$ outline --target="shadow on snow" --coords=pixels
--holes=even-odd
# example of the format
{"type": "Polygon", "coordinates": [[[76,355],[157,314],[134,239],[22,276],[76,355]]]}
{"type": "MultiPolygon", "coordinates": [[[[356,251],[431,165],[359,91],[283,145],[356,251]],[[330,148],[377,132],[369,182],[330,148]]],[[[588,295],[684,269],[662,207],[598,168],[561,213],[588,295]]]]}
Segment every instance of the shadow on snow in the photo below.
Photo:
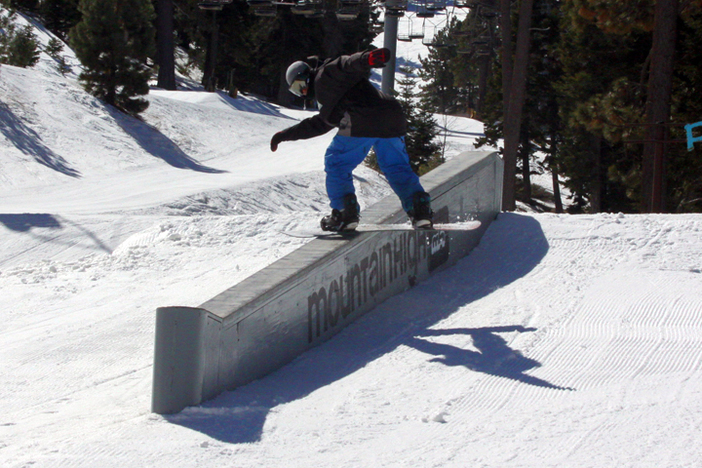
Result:
{"type": "Polygon", "coordinates": [[[290,117],[283,114],[274,106],[261,100],[253,99],[241,94],[237,98],[233,98],[218,90],[217,94],[223,102],[237,111],[253,113],[281,118],[291,120],[295,120],[290,117]]]}
{"type": "Polygon", "coordinates": [[[34,158],[36,162],[65,175],[76,178],[81,176],[80,172],[70,166],[66,160],[61,156],[57,154],[44,144],[40,135],[28,126],[19,118],[4,104],[0,102],[0,132],[21,152],[34,158]]]}
{"type": "Polygon", "coordinates": [[[203,165],[189,156],[175,143],[154,127],[138,119],[125,114],[110,106],[105,106],[106,110],[111,114],[117,124],[128,134],[148,153],[162,160],[173,167],[181,169],[187,169],[199,172],[216,174],[219,173],[225,173],[226,171],[213,168],[203,165]]]}
{"type": "Polygon", "coordinates": [[[416,336],[408,345],[424,353],[437,356],[429,361],[436,362],[449,366],[463,366],[470,370],[513,380],[527,384],[551,389],[568,390],[573,389],[558,386],[541,379],[525,374],[528,370],[542,366],[538,361],[526,357],[520,352],[509,347],[507,341],[497,334],[517,332],[523,333],[536,331],[536,328],[526,328],[522,326],[506,326],[471,329],[433,329],[424,331],[421,336],[471,335],[473,344],[479,351],[466,350],[459,347],[427,340],[416,336]]]}
{"type": "MultiPolygon", "coordinates": [[[[26,234],[40,242],[46,242],[69,247],[75,247],[79,244],[59,233],[69,229],[73,229],[82,233],[81,244],[87,249],[93,251],[100,251],[109,254],[113,251],[92,231],[83,225],[60,216],[46,213],[0,213],[0,225],[12,231],[26,234]]],[[[15,252],[8,252],[12,257],[15,252]]],[[[0,260],[5,256],[0,255],[0,260]]]]}
{"type": "MultiPolygon", "coordinates": [[[[105,105],[105,110],[109,113],[125,132],[131,136],[146,152],[162,160],[173,167],[208,173],[223,173],[227,171],[212,168],[201,164],[189,156],[172,141],[155,128],[137,119],[122,113],[110,106],[105,105]]],[[[4,104],[0,102],[0,132],[19,150],[23,153],[33,157],[35,161],[51,169],[68,176],[76,178],[81,176],[80,172],[72,167],[65,159],[43,143],[40,135],[21,120],[4,104]]]]}
{"type": "Polygon", "coordinates": [[[178,414],[165,416],[170,422],[199,431],[226,443],[248,443],[259,441],[267,414],[278,405],[300,399],[353,373],[400,346],[412,347],[432,357],[429,361],[449,366],[462,366],[472,372],[479,372],[525,384],[556,390],[567,389],[524,373],[542,364],[510,348],[500,333],[531,332],[536,329],[519,326],[509,326],[478,328],[434,329],[434,325],[458,310],[527,275],[547,254],[548,244],[538,222],[531,217],[508,213],[501,215],[492,223],[477,248],[455,266],[440,273],[402,294],[388,300],[347,327],[332,339],[307,352],[294,361],[264,378],[226,393],[197,407],[187,408],[178,414]],[[478,352],[432,341],[431,337],[457,334],[469,335],[478,352]]]}
{"type": "Polygon", "coordinates": [[[27,232],[34,228],[62,229],[62,225],[56,217],[50,214],[42,213],[4,214],[0,213],[0,224],[11,230],[19,232],[27,232]]]}

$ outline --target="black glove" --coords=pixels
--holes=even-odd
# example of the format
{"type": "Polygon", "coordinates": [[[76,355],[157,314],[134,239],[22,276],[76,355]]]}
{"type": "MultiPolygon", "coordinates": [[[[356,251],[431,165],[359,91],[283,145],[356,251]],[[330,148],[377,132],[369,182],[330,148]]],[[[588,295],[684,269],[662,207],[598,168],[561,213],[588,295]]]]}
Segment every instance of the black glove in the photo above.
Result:
{"type": "Polygon", "coordinates": [[[366,53],[367,57],[368,64],[373,68],[382,68],[389,61],[391,57],[391,53],[389,49],[385,48],[379,48],[366,53]]]}
{"type": "Polygon", "coordinates": [[[275,152],[277,150],[278,146],[283,141],[282,131],[277,133],[272,137],[270,144],[271,150],[271,151],[275,152]]]}

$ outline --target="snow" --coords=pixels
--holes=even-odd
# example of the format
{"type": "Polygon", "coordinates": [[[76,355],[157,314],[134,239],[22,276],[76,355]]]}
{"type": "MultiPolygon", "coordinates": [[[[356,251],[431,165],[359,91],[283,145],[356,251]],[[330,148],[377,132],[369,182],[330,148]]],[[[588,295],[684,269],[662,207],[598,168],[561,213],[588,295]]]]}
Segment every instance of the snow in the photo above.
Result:
{"type": "MultiPolygon", "coordinates": [[[[456,266],[386,302],[335,337],[270,376],[170,417],[150,413],[155,308],[167,305],[196,306],[308,241],[281,235],[279,229],[310,228],[328,208],[324,193],[322,156],[332,134],[312,140],[282,144],[275,154],[267,147],[271,135],[309,113],[283,109],[246,96],[153,90],[143,123],[114,112],[82,91],[74,75],[60,76],[46,55],[35,69],[0,68],[0,463],[4,467],[221,467],[545,467],[701,467],[702,401],[702,215],[571,215],[504,213],[491,225],[479,246],[456,266]]],[[[363,207],[391,193],[383,178],[362,167],[355,175],[363,207]]],[[[481,133],[481,123],[452,117],[449,158],[471,147],[473,133],[481,133]]]]}

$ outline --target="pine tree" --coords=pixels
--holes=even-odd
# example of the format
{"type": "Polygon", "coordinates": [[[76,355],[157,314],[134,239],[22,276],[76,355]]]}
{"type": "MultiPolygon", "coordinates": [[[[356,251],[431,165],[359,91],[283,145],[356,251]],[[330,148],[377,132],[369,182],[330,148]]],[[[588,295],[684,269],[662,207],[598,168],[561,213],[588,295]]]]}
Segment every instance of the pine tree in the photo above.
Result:
{"type": "Polygon", "coordinates": [[[151,71],[146,65],[147,58],[152,57],[155,49],[154,41],[155,31],[152,22],[155,16],[151,0],[81,0],[79,7],[82,14],[82,21],[70,32],[71,44],[84,69],[79,78],[87,91],[106,102],[119,108],[126,112],[135,114],[144,111],[148,106],[148,101],[138,97],[147,94],[149,90],[148,83],[151,71]]]}
{"type": "MultiPolygon", "coordinates": [[[[516,199],[528,204],[537,205],[538,191],[532,189],[531,176],[542,169],[534,163],[535,152],[539,151],[548,155],[542,167],[551,172],[554,183],[553,191],[557,210],[562,210],[559,205],[558,164],[561,123],[558,114],[558,96],[553,86],[560,77],[561,69],[554,50],[559,40],[560,31],[558,23],[559,5],[552,0],[536,0],[533,6],[531,41],[528,64],[525,102],[522,121],[520,126],[517,157],[515,163],[516,199]]],[[[511,65],[500,60],[495,66],[486,98],[479,117],[485,124],[485,137],[478,140],[480,145],[487,144],[498,147],[504,135],[505,106],[503,96],[503,71],[511,65]]]]}
{"type": "MultiPolygon", "coordinates": [[[[623,19],[620,23],[622,33],[609,33],[604,27],[598,27],[598,21],[605,22],[608,17],[602,9],[594,16],[584,7],[576,2],[563,4],[562,33],[557,57],[563,68],[563,77],[555,84],[560,98],[560,114],[564,123],[560,163],[568,179],[567,185],[582,208],[589,211],[615,211],[632,212],[641,195],[640,173],[641,167],[636,145],[627,143],[627,140],[642,140],[641,127],[635,125],[641,117],[645,100],[645,86],[643,82],[642,69],[651,46],[650,36],[639,28],[627,26],[623,19]]],[[[617,9],[623,5],[617,2],[617,9]]]]}
{"type": "Polygon", "coordinates": [[[532,188],[531,175],[539,174],[542,168],[551,173],[552,187],[556,212],[562,212],[560,196],[559,175],[560,137],[562,130],[562,123],[559,117],[559,109],[558,94],[554,88],[562,73],[555,51],[561,34],[559,26],[560,4],[549,0],[536,0],[534,4],[532,30],[526,99],[522,124],[518,166],[521,176],[517,185],[517,198],[532,205],[538,204],[539,190],[532,188]],[[535,154],[538,150],[547,156],[536,165],[535,154]]]}
{"type": "MultiPolygon", "coordinates": [[[[694,123],[702,120],[702,94],[699,87],[702,82],[702,50],[699,46],[702,41],[702,7],[684,9],[680,26],[673,99],[673,121],[688,124],[694,123]]],[[[689,152],[686,144],[668,145],[669,157],[667,175],[669,190],[667,194],[671,211],[676,212],[702,212],[702,148],[698,142],[689,152]]],[[[686,136],[680,127],[672,127],[671,138],[685,139],[686,136]]]]}
{"type": "Polygon", "coordinates": [[[407,150],[412,168],[419,175],[423,174],[444,162],[441,152],[441,146],[435,140],[438,134],[437,126],[432,113],[425,108],[419,106],[416,98],[417,80],[410,67],[400,69],[406,76],[399,80],[400,89],[398,99],[406,116],[408,128],[405,140],[407,150]]]}
{"type": "Polygon", "coordinates": [[[7,0],[5,3],[9,4],[9,7],[25,12],[36,12],[39,6],[39,0],[7,0]]]}
{"type": "Polygon", "coordinates": [[[14,12],[6,16],[0,14],[0,63],[21,67],[32,67],[38,62],[40,54],[39,49],[39,42],[29,25],[19,28],[14,22],[14,12]]]}
{"type": "Polygon", "coordinates": [[[78,0],[43,0],[39,8],[39,13],[45,26],[51,31],[62,39],[67,40],[69,31],[80,21],[80,13],[78,9],[78,0]]]}
{"type": "Polygon", "coordinates": [[[72,70],[67,61],[65,56],[62,54],[64,47],[64,43],[60,40],[56,38],[51,38],[48,43],[46,49],[45,47],[45,52],[55,60],[58,71],[63,75],[65,75],[72,70]]]}
{"type": "MultiPolygon", "coordinates": [[[[462,111],[471,104],[463,98],[471,94],[469,90],[473,85],[468,81],[463,81],[460,87],[456,85],[456,77],[452,63],[457,59],[456,48],[447,46],[443,47],[431,47],[429,53],[426,58],[420,58],[421,67],[418,72],[426,83],[422,88],[422,103],[438,113],[450,114],[462,111]]],[[[447,45],[452,43],[452,37],[454,33],[460,26],[455,21],[436,34],[434,38],[435,44],[447,45]]]]}
{"type": "Polygon", "coordinates": [[[485,0],[479,8],[472,8],[466,18],[451,29],[449,34],[456,40],[456,51],[457,55],[449,64],[454,75],[454,84],[458,87],[460,99],[467,107],[466,112],[478,118],[485,106],[489,89],[489,82],[494,66],[496,55],[496,49],[499,44],[497,30],[497,14],[495,9],[494,0],[485,0]]]}
{"type": "Polygon", "coordinates": [[[568,69],[561,84],[569,132],[580,134],[581,138],[575,139],[565,136],[564,141],[581,141],[580,160],[595,157],[590,163],[576,164],[577,153],[571,150],[569,176],[583,182],[579,193],[590,200],[592,208],[599,209],[594,201],[601,199],[600,209],[626,211],[644,210],[702,211],[702,150],[695,148],[691,153],[678,141],[684,139],[683,124],[699,121],[702,109],[699,65],[701,57],[699,51],[702,4],[699,0],[680,2],[676,9],[674,3],[649,0],[574,0],[563,4],[569,14],[570,28],[566,39],[584,35],[584,40],[564,43],[562,59],[568,69]],[[653,196],[653,161],[656,154],[661,168],[657,196],[653,196]],[[666,26],[656,16],[665,6],[668,20],[666,26]],[[601,174],[599,188],[593,183],[592,173],[601,174]],[[674,44],[675,28],[679,34],[674,44]]]}

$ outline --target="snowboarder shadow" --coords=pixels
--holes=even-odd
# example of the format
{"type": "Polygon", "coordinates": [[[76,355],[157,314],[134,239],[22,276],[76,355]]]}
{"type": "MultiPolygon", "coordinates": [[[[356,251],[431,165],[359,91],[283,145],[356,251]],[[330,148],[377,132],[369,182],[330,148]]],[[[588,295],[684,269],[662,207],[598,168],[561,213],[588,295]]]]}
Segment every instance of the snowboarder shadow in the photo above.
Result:
{"type": "Polygon", "coordinates": [[[465,307],[526,276],[546,255],[549,245],[538,222],[530,217],[512,213],[503,213],[471,255],[450,269],[439,283],[420,283],[400,297],[387,301],[331,340],[309,351],[296,360],[264,378],[226,393],[195,408],[188,408],[178,414],[165,416],[169,422],[198,431],[223,442],[238,444],[260,441],[264,425],[272,409],[286,403],[302,399],[319,389],[348,376],[402,345],[413,347],[431,356],[433,361],[444,365],[461,366],[471,370],[547,389],[566,389],[538,378],[527,375],[526,371],[542,366],[536,360],[528,358],[512,348],[500,334],[518,332],[534,332],[533,328],[514,326],[436,330],[436,324],[465,307]],[[476,351],[439,342],[441,335],[471,335],[476,351]]]}
{"type": "Polygon", "coordinates": [[[536,328],[528,328],[521,326],[503,326],[472,329],[465,328],[437,330],[429,329],[409,340],[406,344],[424,353],[436,356],[429,361],[441,363],[447,366],[462,366],[474,371],[505,378],[540,387],[562,390],[573,390],[555,385],[542,379],[524,373],[529,370],[542,366],[538,361],[526,357],[520,352],[509,347],[507,340],[497,334],[517,332],[523,333],[536,331],[536,328]],[[451,336],[449,335],[469,335],[477,351],[469,350],[456,346],[427,339],[425,337],[451,336]]]}

